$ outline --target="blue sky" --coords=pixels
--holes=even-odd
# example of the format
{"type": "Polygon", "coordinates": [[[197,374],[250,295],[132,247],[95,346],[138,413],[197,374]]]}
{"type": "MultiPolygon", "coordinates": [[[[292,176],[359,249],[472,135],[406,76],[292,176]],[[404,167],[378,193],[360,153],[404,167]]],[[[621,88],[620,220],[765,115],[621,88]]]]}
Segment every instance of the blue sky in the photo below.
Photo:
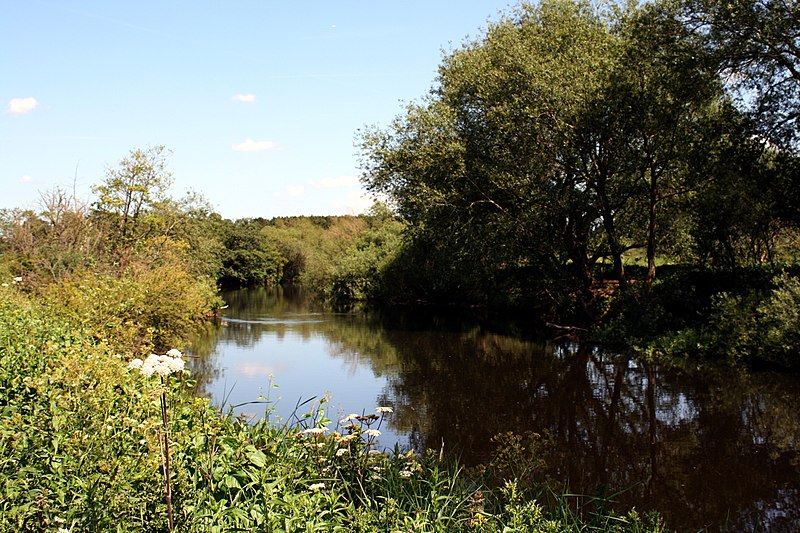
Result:
{"type": "Polygon", "coordinates": [[[409,102],[421,99],[433,85],[443,52],[458,47],[465,39],[478,37],[487,24],[514,3],[504,0],[465,1],[425,0],[384,1],[378,0],[238,1],[0,0],[0,208],[37,208],[41,192],[58,187],[73,191],[85,202],[91,199],[90,187],[103,181],[107,167],[113,167],[133,149],[162,144],[172,151],[168,164],[175,180],[170,194],[178,199],[189,189],[200,193],[226,218],[360,213],[372,203],[359,186],[358,156],[354,141],[357,130],[369,125],[387,126],[409,102]]]}

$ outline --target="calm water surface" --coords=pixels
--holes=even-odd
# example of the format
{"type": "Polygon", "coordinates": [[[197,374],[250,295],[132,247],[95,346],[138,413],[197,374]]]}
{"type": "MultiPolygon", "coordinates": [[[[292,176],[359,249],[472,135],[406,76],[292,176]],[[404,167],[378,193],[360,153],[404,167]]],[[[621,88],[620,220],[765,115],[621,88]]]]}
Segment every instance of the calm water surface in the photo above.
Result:
{"type": "Polygon", "coordinates": [[[584,345],[533,342],[450,317],[425,314],[332,313],[314,305],[309,298],[297,292],[254,289],[222,294],[228,305],[219,324],[195,344],[194,371],[202,390],[219,405],[249,416],[269,416],[279,422],[309,411],[314,400],[329,394],[328,416],[335,421],[352,412],[373,412],[376,405],[395,408],[382,427],[382,446],[420,449],[445,447],[458,453],[464,463],[477,464],[492,457],[494,436],[511,431],[521,435],[533,432],[548,436],[539,438],[531,478],[554,481],[578,494],[613,494],[621,506],[661,510],[671,527],[681,531],[800,531],[800,377],[717,368],[668,370],[584,345]],[[270,402],[254,403],[261,395],[270,402]]]}

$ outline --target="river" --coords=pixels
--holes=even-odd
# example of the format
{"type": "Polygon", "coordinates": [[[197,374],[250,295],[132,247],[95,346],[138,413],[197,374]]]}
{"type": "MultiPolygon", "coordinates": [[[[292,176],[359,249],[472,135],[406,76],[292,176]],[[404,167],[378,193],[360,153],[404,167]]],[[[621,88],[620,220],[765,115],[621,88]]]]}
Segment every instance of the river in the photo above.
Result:
{"type": "Polygon", "coordinates": [[[495,437],[513,431],[525,447],[510,465],[498,465],[498,475],[513,470],[531,480],[548,482],[577,494],[611,496],[621,508],[658,509],[671,527],[680,531],[800,531],[800,376],[685,364],[679,369],[661,367],[587,345],[533,341],[448,313],[427,311],[355,312],[336,313],[319,306],[307,295],[291,290],[251,289],[222,293],[227,305],[218,323],[194,344],[192,369],[201,391],[222,408],[249,417],[268,416],[277,423],[291,423],[316,406],[321,399],[332,424],[350,413],[373,412],[378,405],[394,408],[381,427],[381,445],[387,448],[442,449],[457,455],[466,467],[490,460],[499,443],[509,443],[513,437],[495,437]]]}

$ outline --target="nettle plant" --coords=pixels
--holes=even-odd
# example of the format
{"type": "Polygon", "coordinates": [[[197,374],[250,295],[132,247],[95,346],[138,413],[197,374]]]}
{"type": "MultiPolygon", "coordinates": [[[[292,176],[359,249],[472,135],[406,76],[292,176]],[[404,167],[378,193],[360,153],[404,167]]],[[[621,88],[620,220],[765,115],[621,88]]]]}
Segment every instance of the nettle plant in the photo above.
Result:
{"type": "Polygon", "coordinates": [[[165,354],[151,354],[143,360],[138,358],[132,360],[129,364],[129,369],[138,370],[142,376],[149,378],[157,375],[161,379],[160,396],[160,404],[162,420],[162,426],[160,442],[161,453],[169,527],[169,531],[174,531],[174,525],[172,501],[169,442],[169,422],[167,406],[167,394],[169,390],[169,375],[182,373],[186,371],[182,353],[176,349],[171,349],[165,354]]]}

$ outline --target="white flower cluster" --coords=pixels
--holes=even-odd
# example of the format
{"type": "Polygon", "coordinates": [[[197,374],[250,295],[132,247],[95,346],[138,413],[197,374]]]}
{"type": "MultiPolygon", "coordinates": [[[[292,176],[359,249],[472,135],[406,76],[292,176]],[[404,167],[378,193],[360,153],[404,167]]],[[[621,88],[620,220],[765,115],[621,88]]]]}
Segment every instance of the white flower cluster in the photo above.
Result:
{"type": "Polygon", "coordinates": [[[164,377],[176,372],[183,372],[185,368],[185,363],[183,359],[183,355],[178,349],[170,349],[167,353],[162,355],[156,354],[150,354],[147,358],[143,360],[136,358],[129,363],[128,368],[133,369],[138,369],[143,376],[149,377],[155,374],[164,377]]]}
{"type": "MultiPolygon", "coordinates": [[[[15,286],[16,285],[23,282],[23,277],[19,276],[12,278],[12,281],[15,286]]],[[[9,287],[9,284],[7,283],[2,283],[0,286],[5,287],[9,287]]]]}

